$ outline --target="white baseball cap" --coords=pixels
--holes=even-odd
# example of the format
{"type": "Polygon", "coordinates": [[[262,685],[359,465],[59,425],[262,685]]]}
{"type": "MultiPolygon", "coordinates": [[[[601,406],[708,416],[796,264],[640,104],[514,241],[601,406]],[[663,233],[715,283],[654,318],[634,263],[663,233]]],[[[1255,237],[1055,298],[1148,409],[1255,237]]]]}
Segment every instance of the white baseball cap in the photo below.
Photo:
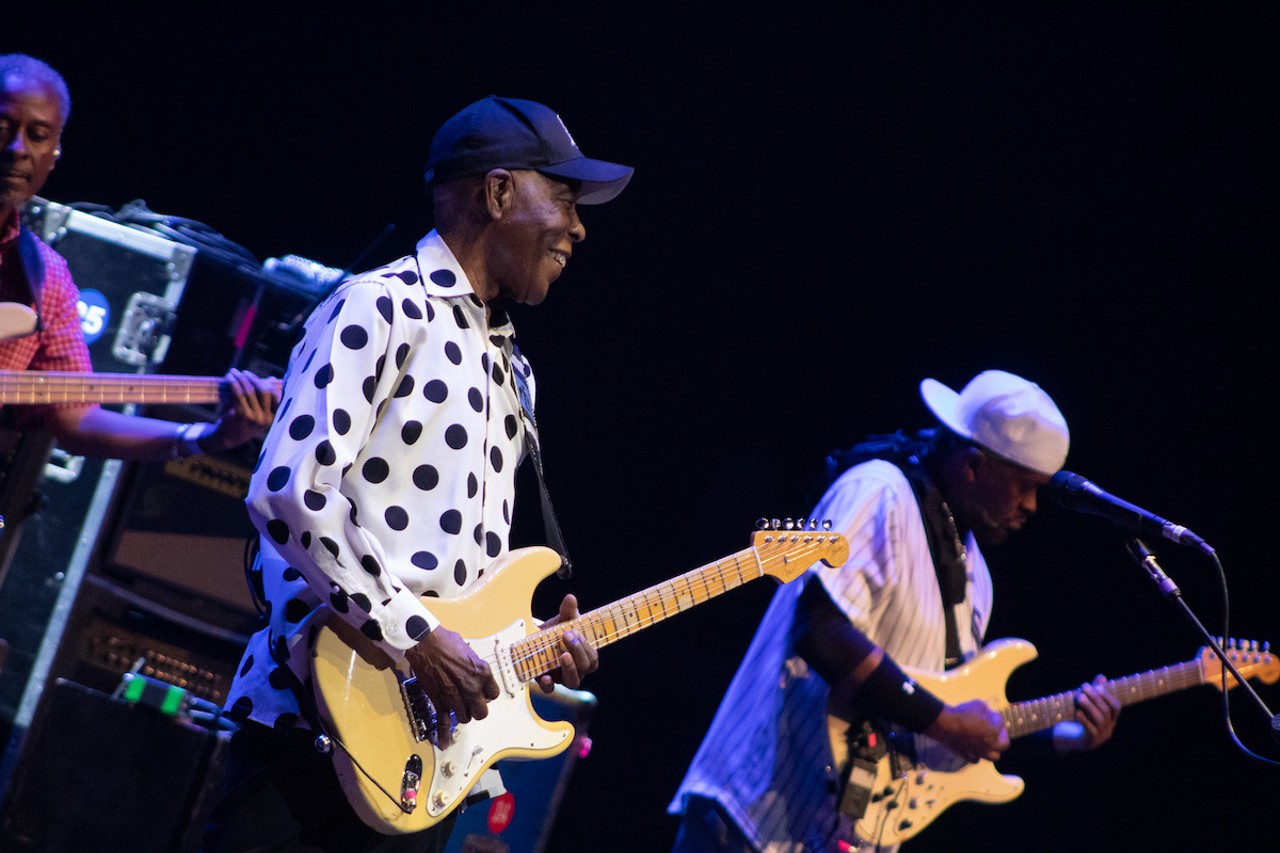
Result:
{"type": "Polygon", "coordinates": [[[1065,419],[1052,399],[1035,383],[1003,370],[986,370],[971,379],[959,393],[933,379],[927,378],[921,382],[920,391],[924,402],[943,424],[954,432],[1009,460],[1032,470],[1051,476],[1059,471],[1065,462],[1069,446],[1069,432],[1065,419]]]}

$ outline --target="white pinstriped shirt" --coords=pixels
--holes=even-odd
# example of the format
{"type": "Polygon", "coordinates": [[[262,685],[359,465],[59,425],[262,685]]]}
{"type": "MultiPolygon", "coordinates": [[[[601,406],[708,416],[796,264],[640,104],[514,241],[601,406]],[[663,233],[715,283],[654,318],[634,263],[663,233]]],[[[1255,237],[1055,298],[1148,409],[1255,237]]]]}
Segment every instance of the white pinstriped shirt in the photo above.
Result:
{"type": "MultiPolygon", "coordinates": [[[[668,811],[681,814],[689,796],[704,796],[716,800],[763,853],[823,853],[836,850],[838,816],[825,715],[827,685],[790,646],[791,625],[805,577],[778,589],[668,811]]],[[[813,518],[827,519],[849,539],[850,557],[844,565],[832,568],[819,564],[811,568],[852,623],[901,665],[941,672],[945,662],[945,622],[941,595],[921,514],[909,481],[893,463],[875,460],[849,468],[830,487],[813,512],[813,518]]],[[[977,649],[989,621],[993,596],[991,579],[984,559],[970,534],[967,543],[966,600],[956,607],[962,650],[968,657],[977,649]]]]}

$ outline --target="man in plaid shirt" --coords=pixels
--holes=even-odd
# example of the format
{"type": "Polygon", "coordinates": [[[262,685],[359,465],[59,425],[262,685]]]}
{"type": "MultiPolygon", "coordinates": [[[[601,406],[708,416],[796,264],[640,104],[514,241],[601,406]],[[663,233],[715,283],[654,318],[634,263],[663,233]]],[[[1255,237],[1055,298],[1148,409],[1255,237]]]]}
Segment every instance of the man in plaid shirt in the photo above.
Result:
{"type": "MultiPolygon", "coordinates": [[[[70,112],[70,97],[63,77],[43,61],[21,54],[0,55],[0,370],[90,371],[92,367],[77,308],[78,292],[64,258],[20,225],[20,211],[42,187],[61,155],[61,133],[70,112]]],[[[233,398],[217,423],[179,424],[165,420],[128,415],[91,404],[28,405],[7,413],[19,429],[47,429],[65,450],[78,455],[135,460],[159,460],[228,449],[265,434],[279,400],[279,382],[234,369],[227,376],[233,398]]]]}

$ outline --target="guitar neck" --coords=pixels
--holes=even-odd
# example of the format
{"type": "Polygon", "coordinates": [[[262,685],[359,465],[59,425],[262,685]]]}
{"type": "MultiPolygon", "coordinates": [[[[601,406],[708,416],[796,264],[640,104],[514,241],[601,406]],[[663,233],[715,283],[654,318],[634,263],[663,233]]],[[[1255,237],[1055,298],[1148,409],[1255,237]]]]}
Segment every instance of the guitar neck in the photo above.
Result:
{"type": "Polygon", "coordinates": [[[554,670],[561,649],[560,640],[566,630],[576,630],[598,649],[763,576],[765,572],[754,549],[747,548],[730,556],[582,615],[579,619],[543,630],[513,644],[512,651],[517,671],[525,681],[554,670]]]}
{"type": "MultiPolygon", "coordinates": [[[[1193,660],[1109,681],[1110,688],[1123,705],[1130,705],[1203,684],[1205,679],[1200,660],[1193,660]]],[[[1037,699],[1016,703],[1001,710],[1011,739],[1047,729],[1062,721],[1074,718],[1076,690],[1037,699]]]]}
{"type": "Polygon", "coordinates": [[[221,401],[222,377],[179,376],[50,371],[0,371],[0,404],[89,404],[94,403],[117,404],[207,404],[221,401]]]}

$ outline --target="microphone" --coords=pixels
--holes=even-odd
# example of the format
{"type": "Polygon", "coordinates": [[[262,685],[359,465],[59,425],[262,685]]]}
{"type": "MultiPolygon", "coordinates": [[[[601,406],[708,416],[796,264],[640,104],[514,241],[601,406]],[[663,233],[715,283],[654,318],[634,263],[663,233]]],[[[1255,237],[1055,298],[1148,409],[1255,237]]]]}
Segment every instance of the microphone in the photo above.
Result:
{"type": "Polygon", "coordinates": [[[1046,488],[1050,497],[1065,508],[1102,517],[1117,526],[1140,535],[1159,535],[1178,543],[1195,547],[1211,556],[1216,552],[1203,539],[1184,527],[1168,521],[1106,492],[1082,476],[1063,470],[1053,476],[1046,488]]]}

